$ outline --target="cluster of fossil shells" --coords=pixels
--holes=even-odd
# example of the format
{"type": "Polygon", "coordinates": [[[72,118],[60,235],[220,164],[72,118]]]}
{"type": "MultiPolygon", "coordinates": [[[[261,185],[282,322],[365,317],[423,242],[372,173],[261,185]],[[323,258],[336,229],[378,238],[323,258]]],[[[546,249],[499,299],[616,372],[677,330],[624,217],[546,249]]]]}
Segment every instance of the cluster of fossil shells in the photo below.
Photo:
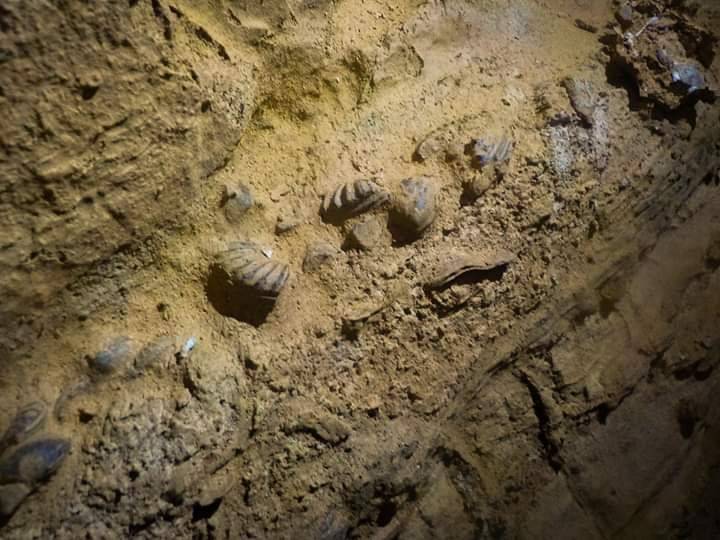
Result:
{"type": "MultiPolygon", "coordinates": [[[[319,211],[323,221],[336,225],[363,213],[389,206],[388,223],[390,231],[398,243],[410,242],[420,237],[431,225],[437,217],[439,186],[434,179],[426,176],[416,176],[401,180],[397,193],[393,195],[374,179],[363,178],[337,184],[323,195],[319,211]]],[[[223,283],[240,286],[242,299],[246,299],[248,290],[256,297],[275,300],[288,282],[290,272],[289,265],[273,258],[271,251],[250,240],[241,240],[230,243],[227,248],[216,255],[215,263],[224,273],[223,283]]],[[[475,139],[466,148],[466,152],[471,154],[475,165],[479,168],[489,164],[499,165],[507,161],[512,150],[512,141],[505,136],[492,140],[475,139]]],[[[345,246],[368,251],[381,241],[384,228],[383,221],[376,215],[349,228],[345,246]]],[[[317,242],[309,246],[303,264],[304,271],[313,271],[324,265],[335,256],[337,250],[332,246],[317,242]]],[[[448,281],[463,273],[487,269],[481,261],[467,260],[444,278],[448,281]]],[[[232,299],[235,291],[223,290],[222,295],[232,299]]],[[[509,257],[501,257],[500,266],[510,261],[509,257]]]]}
{"type": "Polygon", "coordinates": [[[61,465],[70,450],[71,443],[66,439],[55,436],[35,435],[44,427],[47,416],[47,406],[39,400],[27,404],[18,410],[0,440],[0,517],[10,516],[24,500],[31,493],[61,465]]]}

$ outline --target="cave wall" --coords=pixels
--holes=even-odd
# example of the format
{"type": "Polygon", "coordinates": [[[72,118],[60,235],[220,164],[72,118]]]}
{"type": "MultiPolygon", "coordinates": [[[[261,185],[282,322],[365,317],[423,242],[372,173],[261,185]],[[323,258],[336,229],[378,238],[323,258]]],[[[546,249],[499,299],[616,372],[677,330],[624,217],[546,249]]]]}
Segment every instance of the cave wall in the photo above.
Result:
{"type": "MultiPolygon", "coordinates": [[[[53,435],[71,442],[70,452],[55,473],[37,482],[15,511],[0,520],[0,536],[10,538],[128,537],[385,539],[480,538],[715,538],[720,532],[717,515],[720,328],[720,152],[717,35],[720,13],[714,3],[641,1],[628,12],[614,2],[405,1],[396,3],[339,1],[141,0],[125,2],[6,2],[0,9],[1,194],[0,429],[32,399],[45,403],[49,416],[33,440],[53,435]],[[237,239],[259,242],[292,272],[283,292],[258,321],[219,310],[209,283],[216,254],[237,239]],[[324,194],[359,178],[372,178],[395,198],[405,177],[431,177],[438,187],[436,220],[416,239],[396,238],[384,206],[339,224],[324,221],[318,211],[324,194]],[[460,253],[488,257],[499,250],[513,254],[503,272],[475,273],[444,288],[431,287],[437,269],[460,253]],[[695,93],[673,83],[669,67],[656,60],[658,46],[699,67],[708,86],[695,93]],[[508,161],[487,173],[472,155],[478,139],[503,135],[513,142],[508,161]],[[346,243],[352,228],[368,219],[381,231],[366,250],[346,243]],[[252,193],[255,205],[240,216],[228,212],[227,192],[241,185],[252,193]],[[92,362],[118,340],[129,345],[112,370],[97,372],[92,362]],[[318,243],[329,253],[317,268],[304,262],[318,243]],[[626,31],[638,33],[629,47],[626,31]]],[[[0,460],[0,503],[8,494],[7,450],[0,460]]]]}

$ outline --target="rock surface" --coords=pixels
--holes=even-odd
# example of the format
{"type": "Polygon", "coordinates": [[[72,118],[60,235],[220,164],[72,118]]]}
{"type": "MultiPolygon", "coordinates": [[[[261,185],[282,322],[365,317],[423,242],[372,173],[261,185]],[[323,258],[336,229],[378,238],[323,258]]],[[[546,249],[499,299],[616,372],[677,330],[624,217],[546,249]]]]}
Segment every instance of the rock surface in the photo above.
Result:
{"type": "Polygon", "coordinates": [[[335,2],[321,1],[210,2],[135,0],[121,3],[5,2],[0,10],[1,218],[0,293],[0,432],[8,428],[15,412],[36,399],[53,408],[42,429],[73,445],[65,461],[35,490],[8,477],[0,483],[0,535],[4,538],[289,538],[357,539],[718,538],[720,415],[720,235],[718,57],[719,16],[712,1],[639,0],[619,24],[616,3],[558,1],[335,2]],[[369,217],[384,222],[388,209],[380,203],[340,221],[317,213],[320,197],[365,177],[397,195],[405,178],[432,177],[438,186],[433,226],[407,243],[340,252],[346,229],[369,217]],[[251,239],[294,272],[267,313],[243,296],[226,299],[227,283],[208,274],[216,253],[240,238],[251,239]],[[86,360],[120,335],[139,345],[133,362],[110,377],[91,377],[86,360]],[[478,170],[465,144],[483,134],[512,134],[512,159],[478,170]],[[437,288],[426,286],[451,253],[500,253],[514,253],[511,264],[478,263],[442,274],[437,288]],[[223,187],[247,178],[255,205],[231,224],[223,208],[223,187]],[[674,65],[696,65],[707,88],[693,92],[671,79],[674,65]],[[567,76],[588,83],[598,101],[573,104],[562,82],[567,76]],[[290,234],[274,235],[277,216],[295,206],[307,220],[290,234]],[[464,199],[466,185],[487,174],[481,196],[464,199]],[[574,26],[577,18],[600,30],[593,35],[574,26]],[[196,347],[181,352],[191,335],[196,347]]]}

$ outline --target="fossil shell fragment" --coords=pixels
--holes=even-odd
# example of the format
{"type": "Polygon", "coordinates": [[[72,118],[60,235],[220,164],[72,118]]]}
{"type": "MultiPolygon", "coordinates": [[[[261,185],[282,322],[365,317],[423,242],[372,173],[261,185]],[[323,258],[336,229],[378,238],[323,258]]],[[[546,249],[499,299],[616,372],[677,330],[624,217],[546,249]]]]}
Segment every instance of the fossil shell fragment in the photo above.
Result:
{"type": "Polygon", "coordinates": [[[389,198],[389,193],[371,180],[360,179],[353,182],[344,183],[325,195],[322,203],[321,212],[323,218],[344,218],[359,214],[385,203],[389,198]]]}
{"type": "Polygon", "coordinates": [[[88,365],[97,372],[103,374],[107,374],[119,371],[132,359],[134,352],[134,347],[133,342],[128,336],[119,336],[114,339],[103,349],[88,359],[88,365]]]}
{"type": "Polygon", "coordinates": [[[6,484],[14,482],[24,483],[30,486],[34,486],[52,474],[61,464],[67,455],[71,446],[68,440],[60,438],[45,438],[36,440],[19,447],[0,463],[0,484],[6,484]]]}
{"type": "Polygon", "coordinates": [[[0,454],[6,449],[19,443],[42,426],[47,417],[47,407],[42,401],[34,401],[20,408],[13,419],[0,440],[0,454]]]}
{"type": "Polygon", "coordinates": [[[219,264],[231,278],[235,282],[250,288],[262,296],[274,298],[278,295],[286,283],[290,273],[288,265],[271,258],[271,254],[253,242],[243,241],[238,241],[230,244],[227,250],[220,253],[217,258],[219,264]]]}
{"type": "Polygon", "coordinates": [[[476,139],[471,142],[471,153],[473,165],[480,168],[491,163],[501,164],[505,162],[509,159],[513,145],[512,141],[507,136],[503,136],[496,140],[476,139]]]}
{"type": "Polygon", "coordinates": [[[444,287],[464,274],[471,272],[478,272],[489,271],[498,268],[505,267],[516,259],[515,254],[503,249],[498,250],[472,254],[458,253],[447,258],[438,268],[431,279],[426,283],[426,288],[431,289],[439,289],[444,287]]]}

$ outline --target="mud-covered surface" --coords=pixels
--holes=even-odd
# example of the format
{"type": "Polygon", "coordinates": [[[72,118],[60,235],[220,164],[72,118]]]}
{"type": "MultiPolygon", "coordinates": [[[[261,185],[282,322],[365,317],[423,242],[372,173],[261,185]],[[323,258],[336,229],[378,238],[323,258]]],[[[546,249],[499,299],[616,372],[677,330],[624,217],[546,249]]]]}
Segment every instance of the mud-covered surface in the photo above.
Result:
{"type": "Polygon", "coordinates": [[[10,2],[0,8],[1,177],[0,427],[10,433],[0,441],[0,538],[365,538],[382,539],[567,538],[715,538],[719,536],[720,438],[720,120],[719,8],[714,2],[642,1],[630,5],[582,1],[336,1],[205,2],[144,0],[118,3],[10,2]]]}

